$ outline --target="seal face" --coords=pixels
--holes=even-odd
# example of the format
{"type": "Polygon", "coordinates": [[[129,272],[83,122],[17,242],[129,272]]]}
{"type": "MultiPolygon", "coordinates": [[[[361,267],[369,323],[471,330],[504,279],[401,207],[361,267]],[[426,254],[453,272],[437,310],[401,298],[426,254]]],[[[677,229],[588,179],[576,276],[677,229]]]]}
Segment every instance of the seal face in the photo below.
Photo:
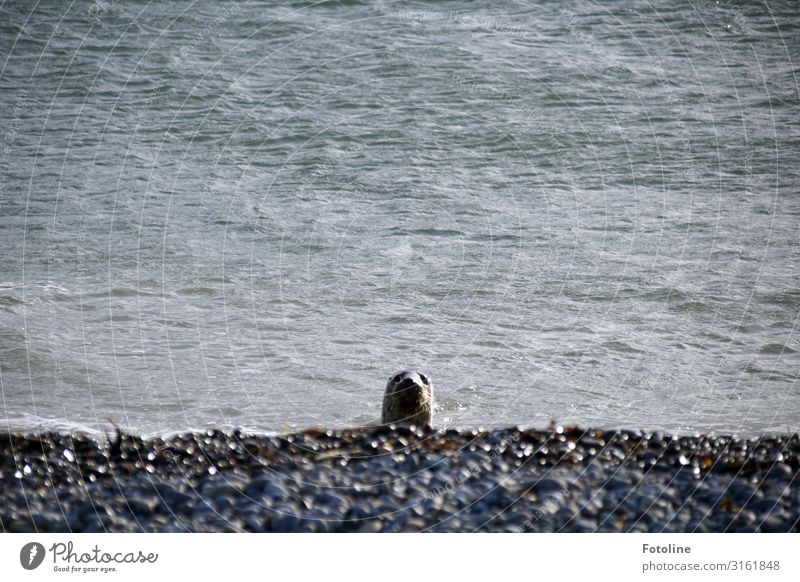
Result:
{"type": "Polygon", "coordinates": [[[416,370],[404,370],[393,375],[389,380],[386,387],[383,401],[382,424],[389,424],[415,425],[419,427],[432,425],[433,391],[432,383],[427,376],[416,370]]]}

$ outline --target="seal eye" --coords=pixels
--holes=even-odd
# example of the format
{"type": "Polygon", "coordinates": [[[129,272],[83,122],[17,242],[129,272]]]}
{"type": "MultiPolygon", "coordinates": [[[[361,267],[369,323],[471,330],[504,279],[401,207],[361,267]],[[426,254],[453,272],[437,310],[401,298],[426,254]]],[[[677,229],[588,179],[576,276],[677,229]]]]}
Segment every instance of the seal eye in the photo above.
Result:
{"type": "Polygon", "coordinates": [[[419,376],[422,381],[424,384],[428,384],[429,382],[429,381],[426,376],[420,373],[419,376]]]}
{"type": "Polygon", "coordinates": [[[396,375],[392,380],[392,382],[396,384],[400,382],[400,375],[396,375]]]}

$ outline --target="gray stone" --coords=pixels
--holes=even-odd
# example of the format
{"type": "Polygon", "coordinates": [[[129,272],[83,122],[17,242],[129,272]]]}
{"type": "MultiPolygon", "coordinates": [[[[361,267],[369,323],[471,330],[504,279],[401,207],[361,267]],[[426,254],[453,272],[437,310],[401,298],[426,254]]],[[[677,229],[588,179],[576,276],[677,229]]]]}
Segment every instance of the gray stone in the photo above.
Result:
{"type": "Polygon", "coordinates": [[[158,509],[161,501],[157,496],[151,496],[147,497],[130,497],[125,500],[132,513],[145,516],[150,515],[158,509]]]}
{"type": "Polygon", "coordinates": [[[297,531],[300,520],[295,515],[287,514],[277,514],[272,517],[270,529],[273,532],[287,533],[297,531]]]}
{"type": "Polygon", "coordinates": [[[767,515],[760,524],[760,530],[767,533],[787,533],[792,531],[793,522],[790,518],[789,514],[783,511],[779,511],[767,515]]]}
{"type": "Polygon", "coordinates": [[[532,484],[533,490],[540,496],[568,491],[567,485],[565,481],[548,477],[545,477],[532,484]]]}
{"type": "Polygon", "coordinates": [[[285,500],[289,498],[287,491],[281,486],[273,481],[270,481],[264,488],[263,493],[264,495],[273,499],[280,500],[285,500]]]}

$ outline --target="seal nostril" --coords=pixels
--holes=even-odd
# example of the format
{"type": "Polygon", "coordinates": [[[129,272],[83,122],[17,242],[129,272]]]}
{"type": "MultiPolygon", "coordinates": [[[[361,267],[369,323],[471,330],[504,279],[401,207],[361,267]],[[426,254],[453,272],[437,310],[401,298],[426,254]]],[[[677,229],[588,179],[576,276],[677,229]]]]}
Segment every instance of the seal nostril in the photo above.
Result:
{"type": "Polygon", "coordinates": [[[420,373],[419,376],[424,384],[428,384],[429,382],[429,381],[426,376],[420,373]]]}

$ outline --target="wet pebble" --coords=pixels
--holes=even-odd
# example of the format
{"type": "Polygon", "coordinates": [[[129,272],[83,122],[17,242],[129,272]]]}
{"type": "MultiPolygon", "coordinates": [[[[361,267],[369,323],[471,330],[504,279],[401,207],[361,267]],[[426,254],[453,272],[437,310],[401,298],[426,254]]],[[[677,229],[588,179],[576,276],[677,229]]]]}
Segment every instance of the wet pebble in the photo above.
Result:
{"type": "Polygon", "coordinates": [[[730,437],[676,437],[632,431],[587,431],[567,426],[545,431],[510,429],[491,431],[418,431],[402,428],[331,431],[312,430],[294,435],[263,436],[215,431],[149,440],[124,434],[107,444],[84,436],[50,433],[35,435],[0,434],[0,474],[18,477],[0,480],[0,526],[7,531],[422,531],[788,531],[797,530],[800,480],[795,479],[800,462],[800,437],[786,434],[752,441],[730,437]]]}
{"type": "Polygon", "coordinates": [[[126,498],[126,502],[131,511],[135,514],[146,516],[150,515],[156,511],[160,504],[160,498],[156,496],[150,496],[146,497],[130,497],[126,498]]]}

